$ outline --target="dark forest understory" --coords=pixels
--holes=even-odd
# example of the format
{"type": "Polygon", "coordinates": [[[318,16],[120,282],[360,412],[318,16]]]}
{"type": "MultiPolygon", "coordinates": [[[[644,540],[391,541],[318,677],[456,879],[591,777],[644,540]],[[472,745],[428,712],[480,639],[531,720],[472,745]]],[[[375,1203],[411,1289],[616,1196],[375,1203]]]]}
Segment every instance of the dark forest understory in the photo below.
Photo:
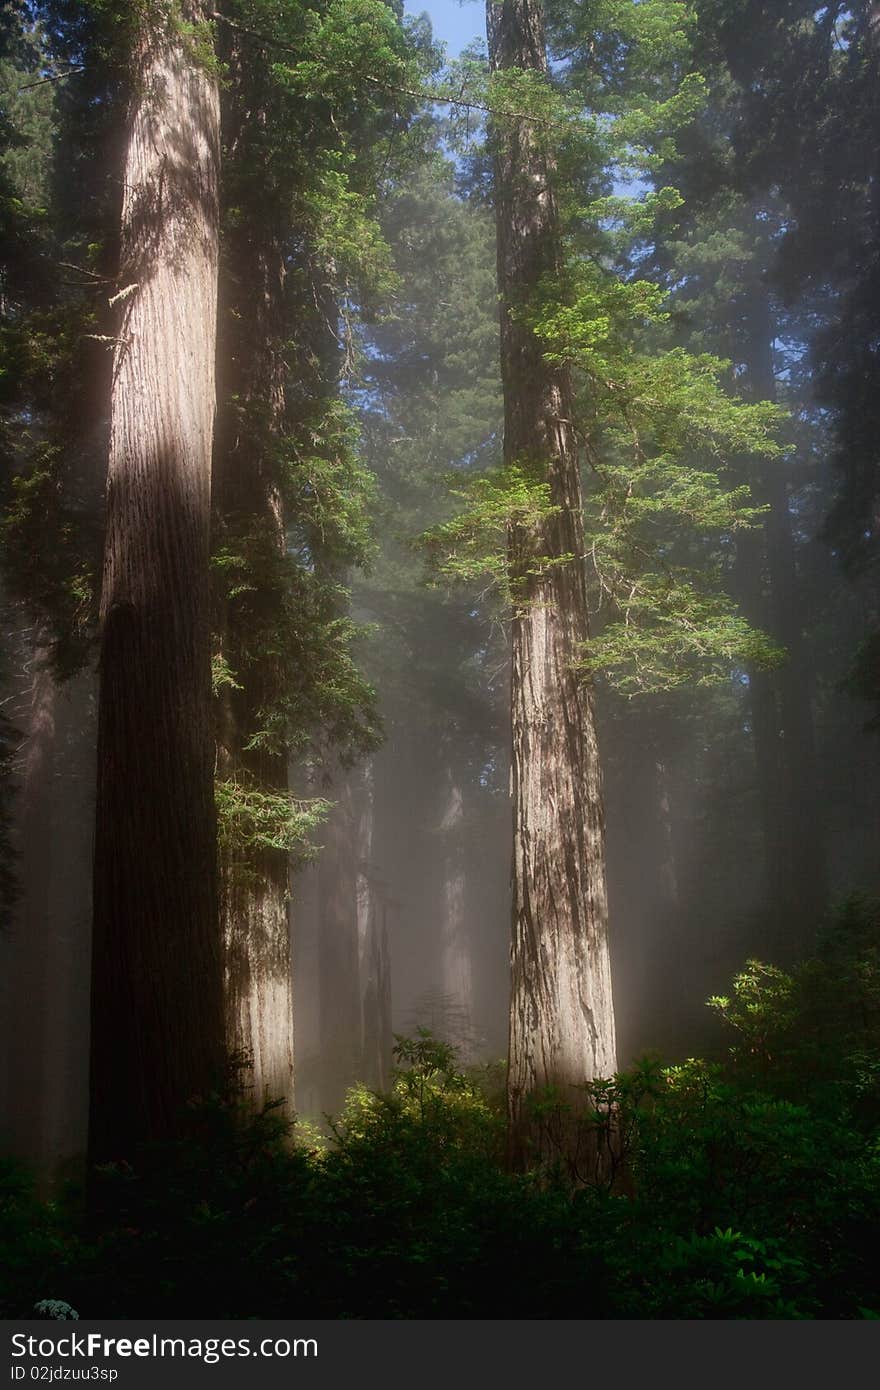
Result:
{"type": "Polygon", "coordinates": [[[394,0],[11,0],[0,20],[0,1317],[115,1318],[867,1319],[880,1317],[880,417],[880,5],[748,0],[487,0],[485,37],[455,57],[394,0]]]}

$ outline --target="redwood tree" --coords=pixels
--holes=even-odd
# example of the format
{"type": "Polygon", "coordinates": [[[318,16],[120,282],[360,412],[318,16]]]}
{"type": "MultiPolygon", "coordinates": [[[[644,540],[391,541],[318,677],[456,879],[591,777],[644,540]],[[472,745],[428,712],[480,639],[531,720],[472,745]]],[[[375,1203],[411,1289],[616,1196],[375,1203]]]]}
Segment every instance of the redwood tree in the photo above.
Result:
{"type": "MultiPolygon", "coordinates": [[[[531,1117],[526,1097],[551,1087],[577,1110],[583,1082],[616,1070],[616,1047],[608,949],[603,804],[592,690],[574,668],[589,633],[578,449],[572,427],[572,387],[567,367],[549,363],[522,310],[533,305],[542,280],[560,270],[560,226],[554,187],[554,163],[540,126],[526,117],[498,117],[495,139],[495,188],[504,404],[504,461],[548,486],[552,511],[542,519],[510,527],[508,568],[516,605],[512,623],[512,680],[513,916],[508,1098],[511,1162],[522,1166],[531,1151],[545,1152],[552,1139],[531,1117]]],[[[487,0],[487,22],[491,68],[544,74],[547,67],[541,0],[487,0]]]]}
{"type": "Polygon", "coordinates": [[[133,85],[123,175],[119,288],[120,319],[114,353],[101,628],[92,1005],[90,1149],[93,1160],[126,1153],[133,1143],[174,1133],[183,1104],[216,1081],[223,1059],[222,978],[217,912],[208,563],[218,252],[219,100],[203,6],[196,0],[176,5],[152,4],[133,23],[133,85]]]}
{"type": "MultiPolygon", "coordinates": [[[[233,599],[221,565],[217,618],[219,652],[227,675],[218,692],[217,770],[225,796],[273,798],[280,808],[288,792],[287,748],[255,740],[286,676],[276,632],[285,584],[285,513],[277,458],[285,417],[287,375],[286,338],[285,185],[267,192],[264,153],[274,93],[265,50],[245,45],[237,30],[226,27],[220,36],[228,73],[223,140],[229,154],[224,175],[225,249],[221,291],[220,361],[224,364],[223,397],[214,456],[215,550],[248,553],[253,569],[233,599]]],[[[226,1035],[230,1051],[248,1064],[242,1080],[256,1110],[269,1100],[293,1102],[293,1023],[289,920],[289,854],[281,847],[220,833],[220,903],[223,932],[226,1035]]]]}

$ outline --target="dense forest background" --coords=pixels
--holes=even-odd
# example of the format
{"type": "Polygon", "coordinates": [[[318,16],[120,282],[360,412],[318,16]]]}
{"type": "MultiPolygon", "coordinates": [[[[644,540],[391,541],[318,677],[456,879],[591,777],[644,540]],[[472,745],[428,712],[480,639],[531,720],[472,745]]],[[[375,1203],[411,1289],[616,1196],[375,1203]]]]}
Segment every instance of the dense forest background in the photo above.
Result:
{"type": "Polygon", "coordinates": [[[880,168],[880,5],[736,0],[488,0],[487,37],[448,59],[429,22],[382,0],[44,0],[11,0],[0,13],[0,995],[4,1312],[19,1317],[49,1297],[96,1315],[668,1317],[880,1317],[874,1247],[880,1224],[880,588],[880,168]]]}

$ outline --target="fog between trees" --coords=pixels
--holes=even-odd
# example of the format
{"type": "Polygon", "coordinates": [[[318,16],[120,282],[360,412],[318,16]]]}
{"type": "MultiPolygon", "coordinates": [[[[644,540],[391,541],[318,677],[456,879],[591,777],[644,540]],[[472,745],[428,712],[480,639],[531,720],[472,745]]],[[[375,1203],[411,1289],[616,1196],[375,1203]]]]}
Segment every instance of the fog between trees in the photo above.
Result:
{"type": "Polygon", "coordinates": [[[253,1108],[282,1096],[291,1115],[338,1114],[351,1085],[389,1086],[394,1035],[426,1026],[470,1064],[509,1058],[509,1162],[522,1168],[542,1155],[523,1097],[609,1074],[651,1048],[681,1057],[719,1044],[705,1003],[751,955],[790,968],[846,893],[878,890],[877,325],[876,6],[724,3],[490,3],[488,48],[445,66],[426,19],[405,22],[380,0],[123,6],[54,2],[5,8],[0,62],[3,530],[3,1110],[6,1147],[51,1175],[68,1159],[119,1157],[140,1140],[168,1137],[187,1098],[210,1089],[231,1051],[253,1108]]]}

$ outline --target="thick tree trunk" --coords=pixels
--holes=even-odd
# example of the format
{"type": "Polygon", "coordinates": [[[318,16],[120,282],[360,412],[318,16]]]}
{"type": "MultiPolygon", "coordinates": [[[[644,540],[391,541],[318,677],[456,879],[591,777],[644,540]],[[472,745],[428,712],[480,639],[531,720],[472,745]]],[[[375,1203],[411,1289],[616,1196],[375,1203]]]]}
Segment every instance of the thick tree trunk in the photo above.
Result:
{"type": "Polygon", "coordinates": [[[202,5],[188,2],[144,21],[135,58],[136,81],[125,162],[121,239],[121,322],[114,362],[102,616],[94,899],[90,1148],[93,1161],[126,1153],[136,1142],[174,1134],[185,1102],[218,1082],[223,1063],[222,975],[217,909],[210,667],[208,555],[218,252],[219,103],[216,78],[199,63],[177,20],[202,21],[202,5]]]}
{"type": "Polygon", "coordinates": [[[288,871],[286,855],[274,851],[248,857],[247,865],[221,857],[221,911],[224,933],[226,1043],[231,1056],[241,1064],[240,1080],[251,1107],[258,1111],[266,1102],[284,1100],[286,1113],[292,1116],[294,1079],[292,981],[288,910],[288,871]]]}
{"type": "MultiPolygon", "coordinates": [[[[579,462],[572,430],[572,393],[567,371],[544,361],[540,343],[517,313],[536,293],[541,278],[559,270],[558,216],[552,188],[554,169],[532,122],[507,120],[496,134],[496,212],[501,313],[501,356],[505,409],[504,460],[547,482],[557,514],[536,527],[515,527],[509,539],[509,565],[517,605],[512,625],[512,787],[514,828],[512,977],[508,1092],[511,1162],[522,1166],[532,1153],[545,1154],[553,1140],[529,1118],[528,1094],[553,1086],[577,1111],[584,1081],[616,1070],[616,1047],[608,949],[603,806],[592,691],[574,669],[588,630],[579,462]]],[[[538,0],[490,0],[487,7],[490,59],[495,70],[514,68],[547,71],[542,10],[538,0]]]]}

